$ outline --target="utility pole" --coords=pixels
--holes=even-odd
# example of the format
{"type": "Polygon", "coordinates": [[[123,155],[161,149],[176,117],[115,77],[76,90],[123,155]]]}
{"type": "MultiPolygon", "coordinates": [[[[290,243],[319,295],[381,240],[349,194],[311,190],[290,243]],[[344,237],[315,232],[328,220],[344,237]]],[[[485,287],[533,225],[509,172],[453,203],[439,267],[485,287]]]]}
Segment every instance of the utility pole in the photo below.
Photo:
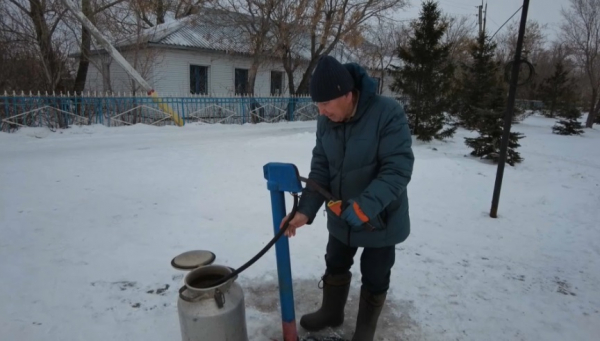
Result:
{"type": "Polygon", "coordinates": [[[479,12],[478,13],[479,31],[480,36],[483,30],[482,25],[482,16],[483,4],[483,0],[482,1],[482,5],[478,6],[475,7],[477,7],[479,12]]]}
{"type": "Polygon", "coordinates": [[[486,1],[485,7],[483,19],[483,31],[485,34],[486,30],[487,8],[487,3],[486,1]]]}
{"type": "Polygon", "coordinates": [[[500,155],[497,171],[490,213],[491,218],[497,218],[498,207],[503,177],[512,120],[514,111],[514,107],[518,83],[519,69],[522,62],[522,53],[524,37],[527,20],[529,4],[530,0],[524,0],[522,8],[521,19],[518,35],[517,44],[512,66],[507,108],[505,115],[503,132],[500,155]]]}

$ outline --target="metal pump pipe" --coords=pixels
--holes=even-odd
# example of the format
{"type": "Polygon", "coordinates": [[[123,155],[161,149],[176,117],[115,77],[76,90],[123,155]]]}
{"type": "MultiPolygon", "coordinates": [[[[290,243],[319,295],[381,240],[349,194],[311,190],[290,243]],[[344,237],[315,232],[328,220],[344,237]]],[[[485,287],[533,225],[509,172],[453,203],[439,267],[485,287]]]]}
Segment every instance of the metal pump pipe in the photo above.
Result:
{"type": "MultiPolygon", "coordinates": [[[[267,181],[267,188],[270,190],[274,233],[276,234],[280,232],[280,225],[286,214],[285,201],[284,192],[301,193],[302,187],[296,165],[283,163],[268,163],[263,168],[264,176],[267,181]]],[[[295,317],[294,304],[294,300],[288,238],[280,238],[276,243],[276,255],[279,286],[283,333],[284,341],[298,341],[298,336],[295,317]]]]}

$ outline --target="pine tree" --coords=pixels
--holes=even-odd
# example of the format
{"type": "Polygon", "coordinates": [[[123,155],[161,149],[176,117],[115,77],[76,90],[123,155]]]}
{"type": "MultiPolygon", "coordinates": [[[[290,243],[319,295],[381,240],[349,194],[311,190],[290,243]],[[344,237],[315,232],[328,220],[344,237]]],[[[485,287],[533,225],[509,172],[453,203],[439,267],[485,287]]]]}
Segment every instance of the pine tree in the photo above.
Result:
{"type": "Polygon", "coordinates": [[[504,111],[506,107],[505,94],[507,89],[502,80],[502,67],[495,59],[496,44],[489,40],[485,34],[481,34],[470,48],[470,54],[471,60],[470,64],[463,66],[464,73],[461,82],[458,87],[457,94],[459,100],[454,108],[455,115],[457,116],[461,125],[467,129],[472,130],[476,130],[479,119],[480,113],[487,110],[500,111],[504,111]]]}
{"type": "MultiPolygon", "coordinates": [[[[504,127],[504,120],[506,108],[506,89],[501,76],[499,65],[494,59],[495,44],[491,43],[483,32],[477,40],[471,51],[472,63],[468,66],[462,87],[462,106],[459,113],[462,123],[467,128],[478,132],[480,136],[473,138],[465,138],[466,145],[472,148],[471,155],[490,160],[496,163],[499,159],[504,127]]],[[[509,135],[509,140],[506,161],[511,167],[524,160],[516,150],[520,146],[519,140],[526,136],[521,133],[512,131],[509,135]]]]}
{"type": "Polygon", "coordinates": [[[563,107],[574,99],[573,85],[569,77],[569,71],[565,69],[562,60],[558,60],[554,66],[555,70],[552,76],[547,78],[540,87],[540,94],[545,107],[543,111],[544,115],[548,117],[555,117],[555,114],[559,111],[566,111],[563,107]]]}
{"type": "Polygon", "coordinates": [[[559,116],[564,119],[559,120],[556,125],[552,127],[553,133],[561,135],[580,135],[584,133],[582,125],[578,120],[581,116],[580,110],[573,106],[562,108],[559,112],[559,116]]]}
{"type": "Polygon", "coordinates": [[[449,95],[454,67],[450,61],[450,44],[443,44],[441,40],[447,28],[447,24],[441,20],[441,13],[434,1],[428,1],[423,3],[419,19],[411,24],[413,31],[413,35],[407,46],[399,46],[397,50],[398,57],[403,61],[403,67],[397,69],[394,82],[391,87],[394,91],[401,92],[409,97],[410,104],[407,108],[407,114],[413,133],[419,140],[430,141],[434,138],[440,140],[451,137],[456,130],[455,126],[444,129],[446,118],[443,110],[448,109],[449,95]]]}
{"type": "MultiPolygon", "coordinates": [[[[477,129],[479,136],[475,138],[465,138],[465,143],[473,149],[471,155],[486,159],[491,160],[495,163],[499,161],[502,140],[504,120],[504,112],[488,110],[486,111],[481,111],[477,113],[479,120],[477,129]]],[[[516,150],[520,145],[519,140],[525,137],[522,133],[516,132],[510,132],[506,159],[506,163],[512,166],[524,160],[516,150]]]]}

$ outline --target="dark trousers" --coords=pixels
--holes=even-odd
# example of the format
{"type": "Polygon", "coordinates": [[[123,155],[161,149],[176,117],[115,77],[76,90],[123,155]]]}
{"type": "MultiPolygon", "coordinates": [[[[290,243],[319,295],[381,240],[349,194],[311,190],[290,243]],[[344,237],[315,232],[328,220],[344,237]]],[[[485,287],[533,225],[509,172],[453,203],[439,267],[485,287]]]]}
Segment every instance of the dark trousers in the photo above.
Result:
{"type": "MultiPolygon", "coordinates": [[[[389,289],[391,269],[395,262],[395,246],[391,246],[378,248],[364,248],[360,260],[362,288],[375,295],[385,292],[389,289]]],[[[329,237],[325,258],[328,273],[339,274],[349,271],[354,262],[354,257],[357,251],[358,247],[351,247],[343,243],[331,235],[329,237]]]]}

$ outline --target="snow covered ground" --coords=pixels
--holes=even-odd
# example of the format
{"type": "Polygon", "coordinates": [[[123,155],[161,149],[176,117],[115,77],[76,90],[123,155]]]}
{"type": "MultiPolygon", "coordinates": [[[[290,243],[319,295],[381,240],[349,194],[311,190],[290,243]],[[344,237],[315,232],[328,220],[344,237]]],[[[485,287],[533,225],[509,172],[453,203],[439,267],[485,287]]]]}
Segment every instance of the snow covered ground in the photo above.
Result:
{"type": "MultiPolygon", "coordinates": [[[[180,340],[176,301],[184,272],[171,268],[170,261],[176,255],[192,249],[209,249],[217,255],[216,263],[238,267],[257,253],[273,236],[269,196],[261,168],[267,162],[292,162],[304,176],[308,174],[315,122],[236,126],[134,127],[112,128],[91,126],[53,133],[43,129],[24,129],[14,134],[0,133],[0,340],[87,340],[180,340]]],[[[488,217],[496,167],[469,156],[462,137],[472,134],[460,130],[451,142],[415,143],[416,164],[409,190],[413,234],[397,248],[397,261],[393,271],[390,298],[380,321],[379,340],[596,340],[600,332],[600,131],[588,129],[583,137],[564,137],[550,133],[554,120],[533,116],[512,129],[527,134],[520,149],[525,163],[506,169],[498,220],[488,217]]],[[[251,341],[282,340],[274,247],[238,278],[245,291],[247,320],[251,341]]],[[[314,225],[300,229],[290,241],[297,317],[317,307],[322,296],[317,284],[323,270],[326,238],[325,217],[320,213],[314,225]]],[[[354,325],[360,279],[359,267],[356,261],[345,326],[331,332],[350,339],[354,325]]]]}

